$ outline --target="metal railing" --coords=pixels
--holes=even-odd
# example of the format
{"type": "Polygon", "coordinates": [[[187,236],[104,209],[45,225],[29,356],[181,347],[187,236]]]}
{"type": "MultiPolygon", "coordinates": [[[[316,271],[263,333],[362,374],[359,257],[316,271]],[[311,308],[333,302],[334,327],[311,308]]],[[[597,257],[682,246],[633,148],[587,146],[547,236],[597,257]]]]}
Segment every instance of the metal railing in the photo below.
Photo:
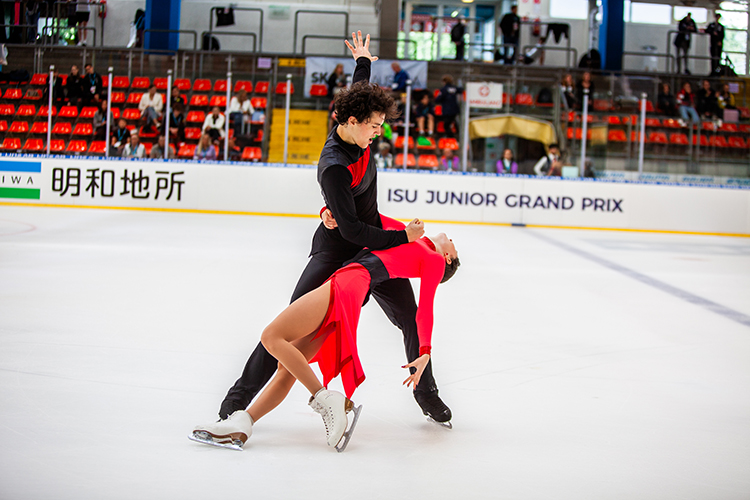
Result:
{"type": "Polygon", "coordinates": [[[293,49],[292,54],[297,55],[297,42],[298,32],[299,14],[303,13],[306,14],[320,14],[328,16],[337,15],[343,15],[345,20],[345,24],[343,36],[344,39],[348,38],[349,34],[349,13],[345,11],[329,11],[307,10],[302,9],[295,12],[295,16],[293,36],[293,49]]]}
{"type": "MultiPolygon", "coordinates": [[[[232,7],[232,11],[245,12],[258,12],[260,15],[258,41],[258,51],[262,51],[263,44],[264,22],[264,14],[263,10],[259,8],[243,7],[232,7]]],[[[222,30],[218,31],[213,31],[216,27],[214,24],[214,13],[223,8],[224,7],[211,7],[209,15],[209,29],[206,33],[211,37],[215,33],[236,35],[242,32],[227,32],[222,30]]],[[[253,52],[256,51],[255,47],[254,45],[253,52]]]]}
{"type": "MultiPolygon", "coordinates": [[[[341,36],[327,35],[305,35],[302,37],[301,56],[311,55],[330,56],[330,53],[318,54],[308,54],[306,50],[307,39],[336,40],[342,40],[341,36]]],[[[416,56],[417,44],[414,40],[395,39],[387,38],[371,38],[371,42],[405,42],[413,44],[413,55],[416,56]]],[[[342,55],[348,56],[351,54],[345,46],[342,47],[342,55]]]]}

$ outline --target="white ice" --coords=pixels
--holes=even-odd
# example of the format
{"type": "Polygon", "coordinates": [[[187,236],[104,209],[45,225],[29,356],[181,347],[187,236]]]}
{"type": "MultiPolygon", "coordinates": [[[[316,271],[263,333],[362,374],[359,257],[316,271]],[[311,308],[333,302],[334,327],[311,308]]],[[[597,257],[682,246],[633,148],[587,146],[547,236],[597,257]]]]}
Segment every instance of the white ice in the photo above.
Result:
{"type": "Polygon", "coordinates": [[[364,308],[359,333],[359,348],[367,378],[352,398],[364,409],[348,449],[341,455],[326,446],[322,420],[306,406],[308,394],[299,384],[279,408],[260,421],[242,453],[210,447],[187,440],[193,425],[213,421],[225,392],[238,377],[264,326],[284,308],[304,265],[317,219],[30,207],[0,207],[0,499],[169,499],[258,498],[298,499],[349,498],[380,499],[750,499],[750,239],[687,235],[542,229],[427,223],[427,234],[446,231],[456,242],[463,265],[453,280],[438,289],[432,359],[441,396],[454,411],[452,431],[427,422],[402,382],[405,377],[402,337],[373,301],[364,308]]]}

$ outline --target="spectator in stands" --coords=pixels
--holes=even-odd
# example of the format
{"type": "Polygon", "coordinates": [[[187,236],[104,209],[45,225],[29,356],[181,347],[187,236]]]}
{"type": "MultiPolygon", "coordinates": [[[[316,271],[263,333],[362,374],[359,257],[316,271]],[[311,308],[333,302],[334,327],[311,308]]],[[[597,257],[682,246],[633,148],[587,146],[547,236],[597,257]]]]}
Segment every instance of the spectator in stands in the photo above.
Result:
{"type": "Polygon", "coordinates": [[[116,156],[121,156],[125,146],[129,143],[130,137],[130,132],[127,127],[127,121],[123,118],[118,119],[117,128],[113,131],[111,139],[112,154],[116,156]]]}
{"type": "Polygon", "coordinates": [[[719,109],[717,95],[715,91],[713,90],[709,81],[706,78],[702,83],[702,87],[697,94],[697,111],[704,119],[711,120],[715,119],[718,115],[719,109]]]}
{"type": "Polygon", "coordinates": [[[591,78],[591,73],[587,71],[582,74],[581,80],[577,83],[576,88],[576,105],[577,109],[582,110],[583,102],[584,90],[588,89],[589,103],[589,111],[591,108],[591,103],[593,102],[595,89],[594,84],[591,78]]]}
{"type": "MultiPolygon", "coordinates": [[[[160,134],[157,140],[157,144],[153,146],[149,155],[149,158],[154,159],[163,159],[164,155],[166,140],[164,135],[160,134]]],[[[170,144],[168,159],[173,159],[175,156],[175,152],[174,147],[170,144]]]]}
{"type": "Polygon", "coordinates": [[[74,23],[77,29],[76,32],[76,36],[78,40],[77,45],[80,46],[87,46],[87,29],[86,31],[87,24],[90,19],[90,0],[77,0],[75,7],[75,14],[74,23]]]}
{"type": "Polygon", "coordinates": [[[717,97],[718,104],[719,108],[724,109],[736,109],[736,105],[734,95],[730,93],[729,88],[729,84],[722,84],[722,90],[718,92],[717,97]]]}
{"type": "Polygon", "coordinates": [[[95,72],[91,64],[86,64],[84,68],[85,74],[83,78],[83,96],[82,101],[83,105],[90,105],[93,101],[97,103],[101,101],[102,83],[102,77],[95,72]]]}
{"type": "Polygon", "coordinates": [[[464,61],[465,40],[466,24],[466,20],[461,16],[457,23],[453,26],[450,33],[451,41],[456,45],[456,49],[455,61],[464,61]]]}
{"type": "Polygon", "coordinates": [[[252,114],[254,113],[254,109],[247,95],[246,90],[242,89],[231,99],[229,109],[229,115],[234,131],[234,136],[237,137],[241,136],[243,132],[243,124],[251,122],[252,114]]]}
{"type": "Polygon", "coordinates": [[[169,120],[170,141],[178,143],[185,143],[185,124],[184,105],[181,103],[177,103],[171,110],[169,120]]]}
{"type": "Polygon", "coordinates": [[[150,126],[154,132],[159,130],[159,122],[161,118],[164,104],[161,94],[157,93],[157,87],[153,83],[149,88],[148,92],[143,94],[140,100],[138,108],[141,113],[141,126],[145,127],[150,126]]]}
{"type": "Polygon", "coordinates": [[[174,108],[177,104],[181,104],[183,107],[183,112],[185,106],[187,106],[186,100],[180,93],[180,89],[177,87],[172,87],[171,93],[170,104],[170,108],[174,108]]]}
{"type": "Polygon", "coordinates": [[[66,87],[67,100],[70,105],[76,106],[80,106],[84,93],[84,83],[79,71],[79,67],[76,65],[72,65],[70,74],[68,76],[65,89],[66,87]]]}
{"type": "Polygon", "coordinates": [[[375,160],[378,168],[393,168],[393,157],[390,151],[391,147],[389,143],[385,141],[381,141],[378,146],[378,152],[375,156],[375,160]]]}
{"type": "Polygon", "coordinates": [[[510,12],[504,15],[499,25],[500,30],[503,36],[503,55],[504,64],[514,64],[516,59],[518,59],[518,45],[519,41],[521,20],[517,13],[517,6],[513,5],[510,12]]]}
{"type": "Polygon", "coordinates": [[[204,132],[201,137],[197,146],[195,150],[193,160],[216,160],[217,158],[216,149],[212,141],[212,136],[209,134],[204,132]]]}
{"type": "Polygon", "coordinates": [[[421,136],[425,134],[425,122],[427,122],[427,135],[432,136],[434,132],[434,125],[435,119],[433,106],[431,102],[429,92],[424,92],[415,108],[415,116],[418,132],[421,136]]]}
{"type": "Polygon", "coordinates": [[[456,117],[459,113],[458,97],[462,91],[454,85],[454,81],[452,76],[446,74],[441,78],[444,85],[439,91],[434,102],[442,106],[442,120],[444,124],[445,132],[448,137],[454,137],[453,127],[456,123],[456,117]]]}
{"type": "Polygon", "coordinates": [[[146,155],[145,150],[145,146],[140,142],[140,138],[137,130],[133,129],[135,130],[130,131],[130,142],[126,144],[121,155],[126,158],[144,158],[146,155]]]}
{"type": "Polygon", "coordinates": [[[560,149],[558,144],[554,143],[548,147],[548,153],[537,162],[534,167],[534,173],[538,176],[547,176],[554,175],[557,171],[561,172],[562,165],[560,149]]]}
{"type": "Polygon", "coordinates": [[[202,131],[210,136],[213,141],[217,141],[225,135],[224,127],[225,125],[225,119],[218,106],[214,106],[211,113],[206,118],[203,124],[202,131]]]}
{"type": "MultiPolygon", "coordinates": [[[[398,113],[398,117],[394,125],[399,126],[404,126],[406,122],[407,97],[407,93],[401,93],[398,100],[397,105],[398,113]]],[[[410,106],[409,119],[409,126],[414,128],[415,122],[415,115],[413,101],[410,106]]]]}
{"type": "MultiPolygon", "coordinates": [[[[66,98],[65,93],[65,87],[57,69],[53,70],[53,105],[60,105],[64,103],[66,98]]],[[[43,102],[48,102],[48,97],[49,87],[45,85],[43,95],[43,102]]]]}
{"type": "Polygon", "coordinates": [[[669,84],[666,83],[662,83],[660,92],[657,97],[657,107],[660,112],[665,115],[675,117],[673,116],[678,116],[678,112],[676,98],[672,93],[669,84]]]}
{"type": "Polygon", "coordinates": [[[684,127],[685,125],[689,118],[691,122],[696,123],[700,121],[699,116],[695,108],[696,101],[695,96],[692,92],[691,86],[689,82],[684,82],[682,90],[677,95],[678,110],[681,117],[680,120],[680,124],[684,127]]]}
{"type": "Polygon", "coordinates": [[[460,171],[460,162],[459,158],[454,155],[454,151],[448,148],[444,148],[440,160],[440,169],[443,170],[460,171]]]}
{"type": "MultiPolygon", "coordinates": [[[[107,100],[102,101],[100,106],[95,113],[93,119],[93,125],[95,137],[96,140],[105,140],[107,121],[107,100]]],[[[116,123],[113,115],[110,111],[109,116],[111,127],[116,123]]]]}
{"type": "Polygon", "coordinates": [[[571,110],[578,109],[578,102],[576,89],[572,74],[567,73],[563,78],[560,85],[561,101],[565,109],[571,110]]]}
{"type": "Polygon", "coordinates": [[[346,76],[344,73],[344,68],[343,64],[338,64],[327,80],[328,92],[327,96],[331,99],[342,89],[346,87],[346,76]]]}
{"type": "Polygon", "coordinates": [[[394,72],[393,82],[391,85],[391,89],[396,92],[405,92],[406,90],[407,82],[410,78],[409,74],[405,70],[401,68],[400,64],[394,61],[391,65],[392,69],[394,72]]]}
{"type": "Polygon", "coordinates": [[[514,155],[512,149],[506,148],[503,152],[502,158],[497,161],[496,168],[498,174],[518,174],[518,164],[514,159],[514,155]]]}
{"type": "Polygon", "coordinates": [[[721,14],[715,12],[715,21],[709,24],[705,29],[705,33],[709,34],[710,38],[711,76],[718,76],[719,68],[721,64],[721,58],[723,50],[723,43],[725,35],[725,30],[724,25],[720,24],[721,14]]]}
{"type": "Polygon", "coordinates": [[[678,25],[678,33],[674,41],[677,52],[677,73],[680,75],[683,61],[685,74],[689,75],[690,73],[688,66],[688,54],[690,43],[691,33],[698,31],[689,11],[685,18],[680,21],[678,25]]]}

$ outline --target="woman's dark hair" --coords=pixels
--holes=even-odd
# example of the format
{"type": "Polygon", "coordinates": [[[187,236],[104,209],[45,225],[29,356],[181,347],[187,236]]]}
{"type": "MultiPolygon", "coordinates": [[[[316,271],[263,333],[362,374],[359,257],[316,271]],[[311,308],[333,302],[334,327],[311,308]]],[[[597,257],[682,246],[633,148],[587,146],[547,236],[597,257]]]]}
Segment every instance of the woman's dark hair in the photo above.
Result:
{"type": "Polygon", "coordinates": [[[460,265],[460,261],[457,255],[449,264],[446,260],[444,275],[440,283],[444,283],[450,279],[455,273],[457,269],[460,265]]]}
{"type": "Polygon", "coordinates": [[[386,121],[391,121],[399,116],[397,104],[387,90],[363,80],[353,84],[347,89],[341,91],[334,97],[334,104],[337,122],[341,125],[345,125],[350,117],[354,117],[359,123],[367,122],[373,113],[384,113],[386,121]]]}

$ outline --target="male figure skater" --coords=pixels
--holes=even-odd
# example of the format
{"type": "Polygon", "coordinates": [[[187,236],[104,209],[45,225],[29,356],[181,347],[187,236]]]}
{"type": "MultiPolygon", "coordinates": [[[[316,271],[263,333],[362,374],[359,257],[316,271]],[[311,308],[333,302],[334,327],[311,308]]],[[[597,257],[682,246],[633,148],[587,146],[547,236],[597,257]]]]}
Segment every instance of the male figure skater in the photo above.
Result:
{"type": "MultiPolygon", "coordinates": [[[[397,117],[397,106],[389,94],[379,87],[369,83],[371,63],[378,59],[369,53],[369,34],[363,44],[361,32],[352,33],[353,44],[346,43],[357,63],[351,88],[336,95],[335,104],[338,125],[331,130],[320,157],[317,177],[327,206],[321,212],[323,220],[313,237],[311,259],[302,274],[292,296],[292,302],[320,286],[347,261],[353,258],[364,247],[374,250],[382,250],[414,241],[424,234],[423,226],[413,221],[402,231],[384,231],[377,206],[376,163],[370,148],[373,139],[379,135],[384,121],[397,117]]],[[[417,309],[410,282],[406,279],[393,279],[374,287],[373,295],[390,320],[403,331],[407,359],[410,363],[419,357],[419,342],[415,318],[417,309]]],[[[223,420],[237,410],[244,410],[277,370],[278,361],[259,343],[249,359],[241,376],[230,389],[221,405],[219,415],[223,420]]],[[[440,400],[429,362],[414,392],[415,399],[426,415],[438,423],[447,424],[452,417],[450,409],[440,400]]]]}

